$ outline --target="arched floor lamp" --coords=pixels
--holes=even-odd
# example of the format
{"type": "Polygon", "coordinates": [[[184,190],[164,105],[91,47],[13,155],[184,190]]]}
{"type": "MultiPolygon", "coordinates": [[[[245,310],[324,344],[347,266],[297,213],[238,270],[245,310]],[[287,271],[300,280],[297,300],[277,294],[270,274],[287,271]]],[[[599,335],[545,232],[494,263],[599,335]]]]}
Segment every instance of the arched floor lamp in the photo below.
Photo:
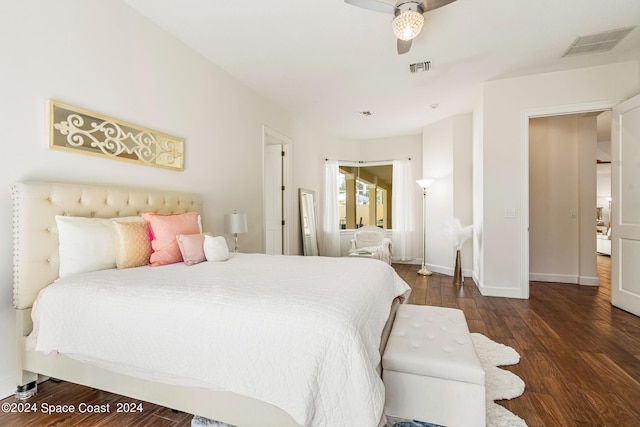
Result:
{"type": "Polygon", "coordinates": [[[421,269],[416,272],[420,275],[427,276],[432,275],[431,271],[427,269],[426,264],[426,200],[427,190],[433,182],[433,179],[422,179],[416,181],[418,185],[422,188],[423,192],[423,245],[422,243],[423,250],[423,254],[421,269]]]}

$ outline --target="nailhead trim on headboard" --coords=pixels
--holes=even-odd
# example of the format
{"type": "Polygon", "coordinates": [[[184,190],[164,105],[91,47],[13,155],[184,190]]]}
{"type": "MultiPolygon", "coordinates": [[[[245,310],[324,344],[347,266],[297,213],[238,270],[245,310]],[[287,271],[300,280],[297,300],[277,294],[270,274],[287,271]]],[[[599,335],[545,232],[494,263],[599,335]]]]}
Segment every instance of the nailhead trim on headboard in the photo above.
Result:
{"type": "Polygon", "coordinates": [[[143,212],[180,213],[191,211],[201,212],[202,204],[200,197],[193,193],[170,191],[62,183],[34,182],[19,182],[12,185],[11,192],[13,203],[13,303],[15,308],[23,309],[31,307],[39,291],[55,280],[58,276],[59,263],[57,230],[55,216],[60,215],[106,218],[139,215],[143,212]]]}
{"type": "Polygon", "coordinates": [[[16,267],[19,254],[18,250],[19,246],[19,234],[15,231],[19,229],[18,225],[20,206],[20,201],[17,195],[18,193],[17,185],[11,185],[11,195],[13,202],[12,218],[13,240],[13,281],[14,285],[13,290],[13,302],[14,308],[18,308],[18,289],[17,285],[19,282],[19,271],[16,267]]]}

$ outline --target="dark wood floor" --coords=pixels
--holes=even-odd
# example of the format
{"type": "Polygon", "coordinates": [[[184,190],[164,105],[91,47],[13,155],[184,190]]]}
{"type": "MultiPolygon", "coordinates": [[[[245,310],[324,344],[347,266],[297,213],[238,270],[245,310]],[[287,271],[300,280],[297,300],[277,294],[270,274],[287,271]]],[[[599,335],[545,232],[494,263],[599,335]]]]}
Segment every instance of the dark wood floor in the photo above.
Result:
{"type": "MultiPolygon", "coordinates": [[[[525,393],[516,399],[498,402],[524,419],[529,426],[640,426],[640,319],[610,305],[610,258],[598,257],[601,287],[586,287],[575,285],[531,282],[529,300],[483,297],[468,277],[462,287],[452,285],[452,277],[436,274],[426,277],[416,275],[418,266],[397,264],[393,266],[413,289],[410,303],[461,308],[464,312],[472,332],[478,332],[516,349],[521,355],[521,363],[507,368],[522,378],[526,384],[525,393]]],[[[78,405],[82,402],[104,405],[111,402],[111,413],[98,415],[64,414],[56,415],[0,413],[0,426],[190,426],[191,416],[143,402],[143,412],[126,415],[114,411],[117,402],[132,402],[123,397],[71,384],[46,382],[40,385],[39,395],[29,403],[66,404],[78,405]]],[[[0,403],[14,402],[11,397],[0,403]]]]}
{"type": "Polygon", "coordinates": [[[425,304],[459,308],[464,311],[471,331],[480,333],[516,349],[521,355],[521,363],[507,368],[522,378],[526,385],[525,393],[516,399],[498,402],[525,420],[529,426],[640,426],[640,319],[611,305],[610,257],[598,256],[598,270],[601,286],[589,287],[566,284],[530,282],[530,300],[482,297],[473,282],[467,278],[463,287],[453,287],[451,277],[436,275],[425,278],[416,275],[414,266],[395,266],[399,273],[414,289],[410,303],[425,304]]]}

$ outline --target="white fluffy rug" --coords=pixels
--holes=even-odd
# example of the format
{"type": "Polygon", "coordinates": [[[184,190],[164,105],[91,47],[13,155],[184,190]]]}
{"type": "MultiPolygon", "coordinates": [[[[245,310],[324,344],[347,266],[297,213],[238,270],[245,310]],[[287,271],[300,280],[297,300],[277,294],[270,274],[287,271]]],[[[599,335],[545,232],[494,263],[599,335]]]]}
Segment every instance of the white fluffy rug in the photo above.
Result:
{"type": "Polygon", "coordinates": [[[494,402],[496,400],[512,399],[519,396],[524,392],[525,384],[519,377],[511,372],[497,367],[516,364],[520,361],[520,356],[513,348],[496,342],[479,333],[471,333],[472,339],[482,365],[485,371],[486,391],[487,427],[524,427],[528,426],[521,418],[494,402]]]}

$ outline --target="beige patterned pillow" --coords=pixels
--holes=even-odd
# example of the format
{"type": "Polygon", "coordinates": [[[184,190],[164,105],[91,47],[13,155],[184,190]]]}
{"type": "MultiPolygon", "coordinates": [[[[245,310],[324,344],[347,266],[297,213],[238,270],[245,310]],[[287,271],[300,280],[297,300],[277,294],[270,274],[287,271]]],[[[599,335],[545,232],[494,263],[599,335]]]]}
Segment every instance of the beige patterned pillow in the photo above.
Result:
{"type": "Polygon", "coordinates": [[[150,256],[152,251],[148,228],[146,222],[122,222],[114,221],[116,258],[116,265],[118,269],[135,267],[149,264],[150,256]]]}

